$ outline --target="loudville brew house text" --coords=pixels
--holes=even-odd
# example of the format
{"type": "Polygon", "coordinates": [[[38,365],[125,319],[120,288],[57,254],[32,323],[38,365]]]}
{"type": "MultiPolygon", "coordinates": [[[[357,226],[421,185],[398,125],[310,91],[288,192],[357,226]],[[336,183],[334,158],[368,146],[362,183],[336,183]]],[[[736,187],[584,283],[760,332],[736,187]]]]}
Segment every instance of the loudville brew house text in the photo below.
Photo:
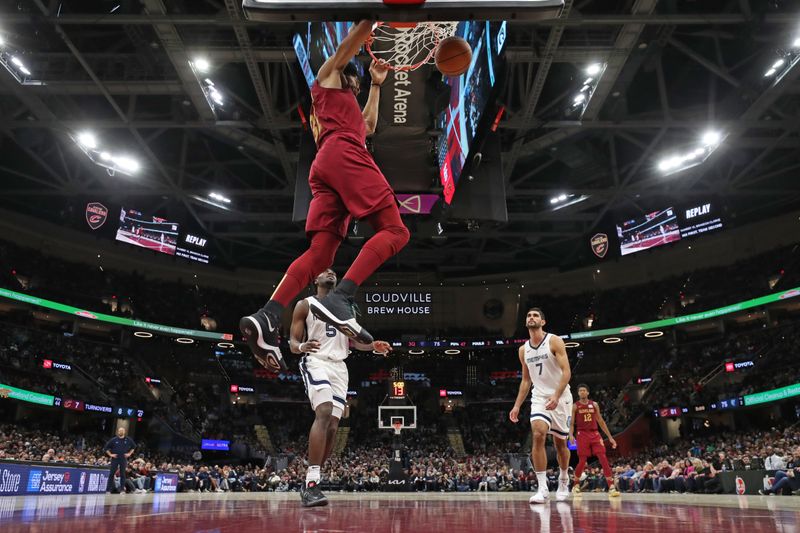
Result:
{"type": "Polygon", "coordinates": [[[376,315],[401,314],[404,315],[426,315],[431,314],[431,306],[426,304],[432,304],[432,294],[425,292],[414,292],[380,293],[376,292],[365,294],[367,306],[367,314],[376,315]],[[395,305],[371,305],[373,304],[397,304],[395,305]]]}

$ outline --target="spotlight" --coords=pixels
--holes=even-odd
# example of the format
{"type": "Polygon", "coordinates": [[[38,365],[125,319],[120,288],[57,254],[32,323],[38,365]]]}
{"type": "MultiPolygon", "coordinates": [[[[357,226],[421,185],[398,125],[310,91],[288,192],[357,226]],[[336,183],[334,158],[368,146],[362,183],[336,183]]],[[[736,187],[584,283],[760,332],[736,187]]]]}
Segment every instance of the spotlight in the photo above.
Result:
{"type": "Polygon", "coordinates": [[[5,45],[5,41],[3,37],[2,36],[1,34],[0,36],[0,47],[4,46],[5,45]]]}
{"type": "Polygon", "coordinates": [[[715,145],[719,143],[721,139],[721,135],[718,131],[710,130],[703,134],[702,141],[704,146],[708,146],[715,145]]]}
{"type": "Polygon", "coordinates": [[[573,102],[574,105],[577,106],[584,102],[586,99],[586,95],[583,93],[579,93],[574,97],[573,102]]]}
{"type": "Polygon", "coordinates": [[[221,93],[214,88],[213,87],[209,89],[209,96],[216,105],[222,106],[224,105],[224,101],[221,93]]]}
{"type": "Polygon", "coordinates": [[[445,354],[450,355],[456,355],[461,353],[462,352],[458,349],[448,349],[444,351],[445,354]]]}
{"type": "Polygon", "coordinates": [[[566,348],[570,348],[579,347],[581,343],[572,341],[570,342],[565,342],[565,346],[566,348]]]}
{"type": "Polygon", "coordinates": [[[660,337],[664,335],[664,331],[653,331],[649,332],[645,332],[644,337],[649,338],[655,338],[660,337]]]}
{"type": "Polygon", "coordinates": [[[132,158],[128,156],[112,156],[111,159],[120,170],[124,172],[136,173],[140,168],[139,162],[132,158]]]}
{"type": "Polygon", "coordinates": [[[132,334],[136,337],[141,338],[152,338],[153,334],[149,332],[143,331],[136,331],[132,334]]]}
{"type": "Polygon", "coordinates": [[[216,345],[220,348],[226,349],[235,347],[234,346],[234,344],[229,342],[220,342],[216,345]]]}
{"type": "Polygon", "coordinates": [[[412,349],[407,352],[411,355],[421,355],[425,353],[425,351],[421,349],[412,349]]]}
{"type": "Polygon", "coordinates": [[[599,63],[594,63],[592,64],[591,64],[587,67],[585,72],[590,76],[594,76],[598,74],[599,74],[602,69],[602,65],[599,63]]]}
{"type": "Polygon", "coordinates": [[[603,343],[610,344],[618,343],[622,341],[622,339],[618,337],[610,337],[603,339],[603,343]]]}
{"type": "Polygon", "coordinates": [[[190,344],[194,343],[194,340],[190,338],[183,337],[175,338],[176,342],[183,344],[190,344]]]}
{"type": "Polygon", "coordinates": [[[196,58],[193,62],[194,67],[196,68],[198,72],[205,73],[210,69],[210,64],[208,60],[204,58],[196,58]]]}
{"type": "Polygon", "coordinates": [[[83,146],[89,149],[93,149],[97,148],[98,144],[95,135],[91,132],[86,131],[78,134],[77,137],[78,142],[83,146]]]}
{"type": "MultiPolygon", "coordinates": [[[[792,44],[792,47],[798,49],[796,48],[800,48],[800,37],[797,37],[792,44]]],[[[0,46],[2,46],[2,42],[0,42],[0,46]]]]}
{"type": "Polygon", "coordinates": [[[220,201],[224,203],[231,203],[230,199],[220,194],[215,192],[211,192],[209,195],[210,198],[214,200],[220,201]]]}

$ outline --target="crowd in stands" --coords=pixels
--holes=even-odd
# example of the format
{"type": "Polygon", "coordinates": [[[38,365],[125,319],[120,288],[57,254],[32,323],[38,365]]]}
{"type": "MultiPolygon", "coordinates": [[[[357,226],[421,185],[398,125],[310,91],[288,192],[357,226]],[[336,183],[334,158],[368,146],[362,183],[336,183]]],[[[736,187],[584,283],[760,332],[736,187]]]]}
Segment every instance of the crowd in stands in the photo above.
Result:
{"type": "MultiPolygon", "coordinates": [[[[704,437],[678,440],[642,451],[631,457],[619,457],[614,464],[614,481],[621,492],[688,493],[722,493],[719,472],[755,469],[775,471],[771,486],[762,490],[763,494],[800,494],[800,441],[800,429],[795,425],[763,430],[717,432],[704,437]]],[[[537,489],[535,475],[528,466],[514,470],[510,466],[508,453],[494,452],[470,454],[460,457],[433,431],[422,428],[419,432],[405,434],[403,465],[408,476],[409,490],[424,492],[532,491],[537,489]]],[[[179,475],[178,492],[287,492],[300,490],[308,463],[300,450],[289,455],[289,462],[280,467],[270,457],[264,464],[213,464],[198,457],[183,460],[165,457],[138,446],[128,466],[125,487],[127,492],[145,492],[152,489],[155,472],[173,472],[179,475]]],[[[69,435],[11,425],[0,425],[0,460],[37,461],[48,463],[107,466],[109,460],[102,450],[103,438],[98,434],[69,435]]],[[[391,446],[379,440],[369,445],[352,446],[331,457],[323,469],[322,486],[324,490],[353,492],[385,490],[388,477],[391,446]]],[[[582,491],[603,491],[607,489],[605,478],[597,466],[589,466],[579,481],[582,491]]],[[[559,473],[551,468],[548,472],[548,484],[554,491],[559,473]]]]}

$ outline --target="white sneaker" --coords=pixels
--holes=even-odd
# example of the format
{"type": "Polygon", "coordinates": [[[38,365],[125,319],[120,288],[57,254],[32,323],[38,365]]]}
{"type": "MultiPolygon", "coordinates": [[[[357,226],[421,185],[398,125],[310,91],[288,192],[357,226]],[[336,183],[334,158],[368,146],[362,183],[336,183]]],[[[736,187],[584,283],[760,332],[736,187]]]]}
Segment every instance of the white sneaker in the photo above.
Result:
{"type": "Polygon", "coordinates": [[[546,503],[549,499],[550,495],[549,496],[549,491],[545,490],[546,491],[539,491],[535,494],[529,499],[529,503],[536,504],[542,504],[546,503]]]}
{"type": "Polygon", "coordinates": [[[558,489],[556,493],[556,501],[566,501],[570,495],[569,486],[568,482],[559,482],[558,489]]]}

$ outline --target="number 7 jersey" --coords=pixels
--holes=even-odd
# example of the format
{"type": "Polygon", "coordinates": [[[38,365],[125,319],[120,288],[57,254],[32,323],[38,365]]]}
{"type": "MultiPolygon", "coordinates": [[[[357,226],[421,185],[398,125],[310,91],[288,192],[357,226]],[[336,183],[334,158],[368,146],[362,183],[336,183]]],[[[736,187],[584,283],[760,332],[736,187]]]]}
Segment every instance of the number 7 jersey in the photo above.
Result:
{"type": "MultiPolygon", "coordinates": [[[[318,352],[307,354],[311,357],[316,357],[331,361],[343,361],[349,356],[349,338],[333,327],[315,317],[313,313],[309,312],[306,318],[306,340],[316,340],[321,344],[318,352]]],[[[307,300],[316,299],[313,296],[305,299],[307,300]]]]}
{"type": "MultiPolygon", "coordinates": [[[[560,366],[550,348],[550,342],[552,334],[546,333],[541,343],[537,346],[532,345],[529,339],[524,346],[524,356],[532,382],[532,396],[547,397],[551,396],[555,393],[563,374],[560,366]]],[[[568,384],[564,392],[566,394],[571,394],[568,384]]]]}

